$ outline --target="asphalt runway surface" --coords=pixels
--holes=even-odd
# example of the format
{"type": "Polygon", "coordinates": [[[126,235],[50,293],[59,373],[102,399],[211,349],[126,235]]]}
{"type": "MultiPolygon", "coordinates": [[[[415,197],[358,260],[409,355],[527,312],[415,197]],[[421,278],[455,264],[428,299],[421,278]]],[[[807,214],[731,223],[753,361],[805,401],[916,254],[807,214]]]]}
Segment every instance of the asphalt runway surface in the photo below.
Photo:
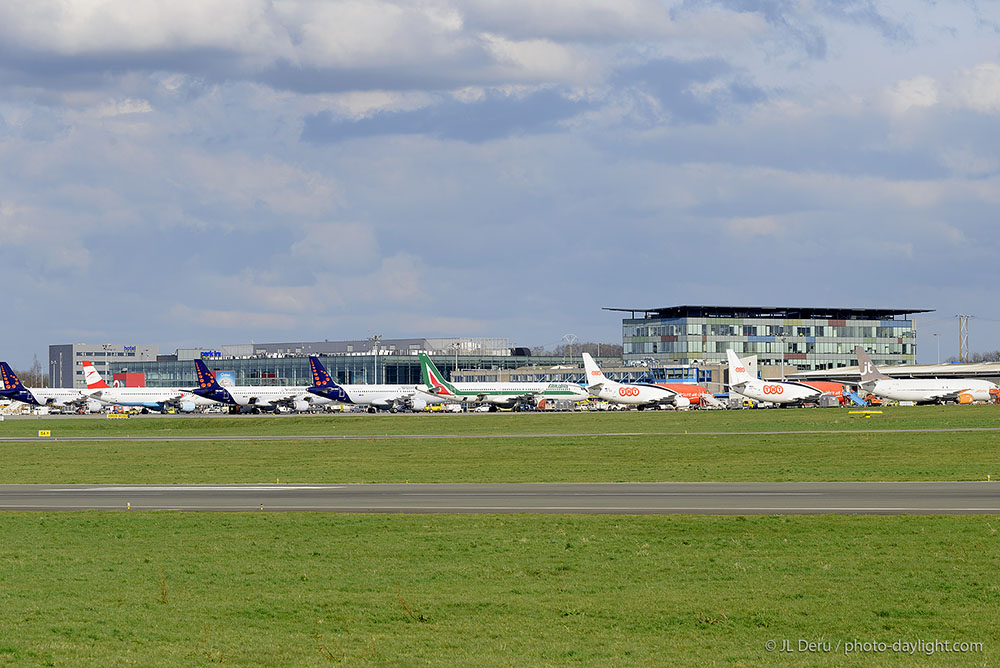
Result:
{"type": "Polygon", "coordinates": [[[15,511],[137,510],[313,512],[360,513],[545,513],[596,514],[1000,514],[1000,484],[993,482],[825,482],[817,483],[590,483],[263,485],[0,485],[0,510],[15,511]]]}

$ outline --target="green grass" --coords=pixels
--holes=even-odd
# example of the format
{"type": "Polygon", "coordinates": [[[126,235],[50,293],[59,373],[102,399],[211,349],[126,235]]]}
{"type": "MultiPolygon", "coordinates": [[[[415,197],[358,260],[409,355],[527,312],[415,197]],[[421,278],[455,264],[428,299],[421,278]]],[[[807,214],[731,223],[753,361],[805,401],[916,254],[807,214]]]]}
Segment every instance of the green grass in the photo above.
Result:
{"type": "Polygon", "coordinates": [[[726,665],[989,665],[1000,659],[1000,523],[989,517],[652,517],[105,513],[17,514],[0,515],[0,666],[323,666],[332,664],[406,666],[726,665]],[[985,653],[924,658],[888,654],[783,656],[765,651],[766,640],[933,640],[983,641],[985,653]]]}
{"type": "Polygon", "coordinates": [[[55,436],[246,436],[240,440],[140,442],[31,440],[26,442],[0,442],[0,483],[252,483],[281,481],[291,483],[406,482],[718,481],[978,480],[1000,476],[1000,431],[972,431],[887,433],[876,428],[982,427],[1000,423],[1000,407],[903,407],[869,419],[851,417],[843,410],[788,410],[681,413],[546,414],[199,418],[146,418],[121,421],[65,418],[0,422],[0,435],[9,436],[50,428],[55,436]],[[323,434],[350,438],[266,441],[257,436],[323,434]],[[783,430],[788,433],[740,435],[734,432],[783,430]],[[800,433],[805,429],[831,429],[836,433],[800,433]],[[636,435],[602,436],[598,433],[627,433],[636,435]],[[697,434],[705,431],[730,432],[720,435],[697,434]]]}
{"type": "Polygon", "coordinates": [[[809,409],[718,411],[667,411],[571,413],[417,414],[403,415],[229,416],[210,417],[170,416],[139,416],[124,420],[70,416],[48,416],[8,419],[0,423],[0,437],[35,436],[40,429],[50,429],[53,437],[88,436],[140,436],[233,435],[260,436],[300,435],[429,435],[531,433],[570,433],[575,434],[637,432],[645,433],[834,430],[922,429],[931,428],[1000,428],[1000,406],[982,405],[978,406],[933,406],[885,408],[883,414],[867,419],[849,414],[849,409],[809,409]]]}

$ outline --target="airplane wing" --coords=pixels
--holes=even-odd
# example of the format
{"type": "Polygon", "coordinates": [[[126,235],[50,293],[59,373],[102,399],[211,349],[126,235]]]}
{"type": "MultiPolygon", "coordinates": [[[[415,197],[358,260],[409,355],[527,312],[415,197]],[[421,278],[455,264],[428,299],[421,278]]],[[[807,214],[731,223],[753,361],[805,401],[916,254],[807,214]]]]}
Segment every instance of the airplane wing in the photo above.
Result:
{"type": "Polygon", "coordinates": [[[959,401],[961,396],[966,393],[972,392],[971,389],[966,388],[966,389],[947,391],[942,391],[939,393],[928,396],[926,401],[959,401]]]}

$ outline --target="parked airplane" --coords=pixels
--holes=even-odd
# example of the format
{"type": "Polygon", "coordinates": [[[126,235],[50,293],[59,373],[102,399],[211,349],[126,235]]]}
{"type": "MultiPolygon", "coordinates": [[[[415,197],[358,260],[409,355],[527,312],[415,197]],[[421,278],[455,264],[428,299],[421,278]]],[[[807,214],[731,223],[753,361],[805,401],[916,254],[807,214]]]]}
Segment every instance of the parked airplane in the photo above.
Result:
{"type": "Polygon", "coordinates": [[[298,386],[237,386],[221,387],[213,373],[201,359],[195,359],[198,386],[191,391],[198,396],[254,412],[276,410],[280,405],[299,411],[309,410],[313,406],[323,405],[333,402],[320,396],[310,393],[306,387],[298,386]]]}
{"type": "Polygon", "coordinates": [[[898,401],[912,401],[918,403],[936,403],[953,401],[962,404],[970,404],[976,401],[995,401],[1000,395],[1000,388],[995,384],[986,380],[953,378],[945,379],[916,378],[912,379],[894,379],[881,373],[861,346],[857,346],[856,351],[861,379],[860,388],[882,398],[898,401]]]}
{"type": "Polygon", "coordinates": [[[38,406],[65,407],[78,407],[86,405],[87,399],[80,390],[68,388],[28,388],[24,386],[10,367],[6,362],[0,362],[0,378],[2,378],[3,388],[0,392],[0,398],[10,399],[38,406]]]}
{"type": "Polygon", "coordinates": [[[537,406],[543,400],[565,400],[576,402],[587,400],[589,396],[586,390],[572,383],[520,382],[495,382],[491,383],[469,382],[447,382],[426,353],[419,353],[423,383],[427,388],[426,392],[436,401],[445,402],[486,404],[492,407],[513,407],[527,403],[537,406]]]}
{"type": "Polygon", "coordinates": [[[677,392],[658,385],[643,383],[618,383],[607,378],[589,353],[583,352],[583,357],[588,392],[592,396],[609,402],[636,406],[640,409],[668,406],[679,408],[685,408],[691,405],[690,400],[677,392]]]}
{"type": "Polygon", "coordinates": [[[747,365],[730,349],[726,349],[729,365],[729,383],[733,391],[755,400],[783,405],[800,404],[806,402],[816,401],[825,394],[834,395],[843,403],[843,386],[837,383],[819,382],[767,381],[753,377],[747,371],[747,365]]]}
{"type": "Polygon", "coordinates": [[[330,401],[345,404],[368,406],[371,413],[377,409],[396,410],[401,406],[416,411],[423,411],[428,402],[426,392],[421,392],[416,385],[348,384],[340,385],[334,382],[331,375],[318,359],[311,356],[310,361],[314,385],[308,388],[308,391],[330,401]]]}
{"type": "Polygon", "coordinates": [[[82,361],[87,389],[84,393],[88,398],[110,405],[135,406],[162,412],[169,408],[174,408],[183,412],[191,412],[198,406],[214,404],[217,402],[199,396],[186,389],[141,387],[111,387],[105,382],[96,368],[90,361],[82,361]]]}

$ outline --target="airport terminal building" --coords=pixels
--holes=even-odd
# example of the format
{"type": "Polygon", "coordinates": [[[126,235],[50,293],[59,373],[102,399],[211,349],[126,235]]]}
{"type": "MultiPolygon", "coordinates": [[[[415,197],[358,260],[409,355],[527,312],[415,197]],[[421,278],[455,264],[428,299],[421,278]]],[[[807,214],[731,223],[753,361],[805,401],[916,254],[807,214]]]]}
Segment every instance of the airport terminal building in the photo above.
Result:
{"type": "Polygon", "coordinates": [[[928,310],[903,309],[803,307],[706,306],[685,305],[650,309],[606,308],[605,310],[630,313],[621,323],[625,363],[668,364],[694,364],[725,363],[727,347],[741,356],[756,355],[761,366],[793,366],[801,372],[857,365],[855,347],[862,344],[876,364],[888,366],[913,363],[916,355],[916,333],[911,316],[928,310]]]}
{"type": "MultiPolygon", "coordinates": [[[[678,306],[650,309],[606,308],[629,315],[622,322],[623,359],[598,359],[609,378],[627,382],[699,383],[714,392],[725,392],[726,348],[731,348],[740,356],[756,355],[764,377],[779,377],[782,363],[786,374],[856,366],[855,347],[862,344],[879,366],[913,364],[916,352],[916,333],[911,315],[929,311],[867,308],[678,306]]],[[[83,387],[82,359],[91,359],[109,382],[118,377],[153,387],[190,387],[195,383],[194,359],[203,359],[223,380],[238,385],[311,385],[309,355],[319,355],[337,383],[419,384],[422,380],[417,352],[428,352],[443,375],[458,381],[584,382],[579,354],[532,356],[527,349],[510,347],[506,337],[475,337],[384,339],[375,337],[357,340],[234,344],[210,348],[178,349],[175,354],[157,355],[157,346],[97,345],[50,346],[50,371],[54,387],[83,387]]]]}

